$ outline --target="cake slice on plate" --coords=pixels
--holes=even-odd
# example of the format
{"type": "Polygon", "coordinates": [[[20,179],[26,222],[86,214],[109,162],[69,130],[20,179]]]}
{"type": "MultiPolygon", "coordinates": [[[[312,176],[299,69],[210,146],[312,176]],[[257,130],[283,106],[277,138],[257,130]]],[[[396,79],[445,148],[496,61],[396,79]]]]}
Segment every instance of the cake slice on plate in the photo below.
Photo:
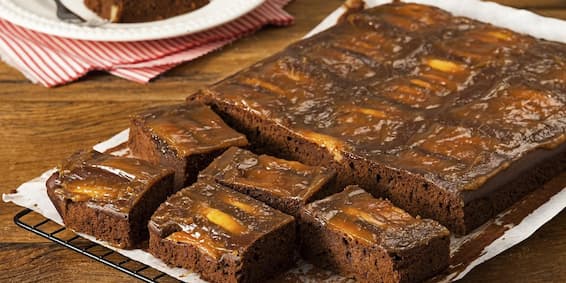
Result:
{"type": "Polygon", "coordinates": [[[146,22],[166,19],[172,17],[186,13],[200,8],[208,4],[210,0],[83,0],[86,6],[101,17],[115,23],[129,23],[146,22]]]}

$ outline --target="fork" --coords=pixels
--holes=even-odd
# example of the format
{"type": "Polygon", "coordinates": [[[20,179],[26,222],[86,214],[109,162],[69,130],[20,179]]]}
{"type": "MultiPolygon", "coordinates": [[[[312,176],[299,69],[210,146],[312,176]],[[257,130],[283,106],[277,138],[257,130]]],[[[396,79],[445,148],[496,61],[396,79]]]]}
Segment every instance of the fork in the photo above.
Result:
{"type": "Polygon", "coordinates": [[[57,17],[61,20],[70,23],[77,24],[81,24],[86,23],[86,21],[65,7],[60,1],[61,0],[54,0],[55,3],[57,8],[56,13],[57,17]]]}

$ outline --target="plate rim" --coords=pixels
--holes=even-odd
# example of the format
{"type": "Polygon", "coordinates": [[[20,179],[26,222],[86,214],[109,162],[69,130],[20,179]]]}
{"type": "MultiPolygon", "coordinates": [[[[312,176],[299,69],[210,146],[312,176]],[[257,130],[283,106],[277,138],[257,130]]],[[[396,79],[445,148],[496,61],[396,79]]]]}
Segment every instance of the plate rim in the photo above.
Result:
{"type": "Polygon", "coordinates": [[[228,22],[235,20],[257,8],[268,0],[213,0],[205,6],[195,11],[164,20],[134,24],[107,24],[100,26],[82,26],[40,16],[14,3],[18,0],[0,0],[0,18],[22,27],[42,33],[66,38],[82,40],[121,42],[156,40],[192,34],[220,26],[228,22]],[[195,12],[198,17],[203,15],[207,17],[195,18],[195,12]]]}

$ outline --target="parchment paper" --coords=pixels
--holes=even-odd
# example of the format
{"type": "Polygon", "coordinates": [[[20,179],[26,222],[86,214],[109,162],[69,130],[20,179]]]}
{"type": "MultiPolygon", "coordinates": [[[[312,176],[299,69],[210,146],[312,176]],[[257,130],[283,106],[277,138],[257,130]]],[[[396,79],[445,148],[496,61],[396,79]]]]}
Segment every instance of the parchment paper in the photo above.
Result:
{"type": "MultiPolygon", "coordinates": [[[[566,207],[566,171],[564,173],[529,195],[495,218],[466,236],[451,239],[451,264],[447,271],[430,280],[430,282],[448,282],[462,278],[476,266],[495,256],[526,239],[566,207]]],[[[566,22],[536,15],[532,13],[503,6],[493,3],[474,0],[416,0],[406,2],[414,2],[437,6],[458,15],[473,18],[537,37],[566,43],[566,22]]],[[[21,185],[14,194],[3,194],[4,202],[12,202],[20,206],[29,208],[62,225],[61,219],[46,194],[45,182],[54,170],[49,170],[38,177],[21,185]]],[[[88,239],[168,274],[180,280],[188,282],[203,282],[196,274],[184,269],[168,267],[160,260],[141,250],[124,250],[115,248],[90,236],[79,234],[88,239]]],[[[345,282],[349,280],[336,275],[331,272],[318,269],[304,262],[299,262],[298,267],[283,274],[274,280],[278,282],[345,282]]],[[[108,140],[92,147],[99,151],[106,151],[127,141],[128,130],[124,130],[108,140]]],[[[307,37],[332,26],[345,9],[340,7],[319,24],[307,37]]],[[[384,0],[367,0],[366,5],[370,7],[389,2],[384,0]]],[[[113,154],[122,155],[129,153],[127,149],[113,152],[113,154]]]]}

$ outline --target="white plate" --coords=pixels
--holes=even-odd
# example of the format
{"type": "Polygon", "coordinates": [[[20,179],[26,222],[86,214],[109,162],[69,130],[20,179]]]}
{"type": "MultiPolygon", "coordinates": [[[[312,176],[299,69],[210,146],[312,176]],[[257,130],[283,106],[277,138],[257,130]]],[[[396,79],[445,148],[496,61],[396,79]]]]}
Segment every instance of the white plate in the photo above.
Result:
{"type": "MultiPolygon", "coordinates": [[[[59,20],[56,16],[56,6],[53,0],[0,0],[0,17],[13,23],[36,31],[69,38],[102,41],[134,41],[159,39],[179,36],[197,32],[212,28],[233,20],[251,11],[261,4],[266,0],[213,0],[207,5],[193,12],[159,21],[128,24],[118,24],[110,23],[94,26],[72,24],[59,20]]],[[[83,0],[66,0],[66,5],[80,3],[82,6],[83,0]]]]}

